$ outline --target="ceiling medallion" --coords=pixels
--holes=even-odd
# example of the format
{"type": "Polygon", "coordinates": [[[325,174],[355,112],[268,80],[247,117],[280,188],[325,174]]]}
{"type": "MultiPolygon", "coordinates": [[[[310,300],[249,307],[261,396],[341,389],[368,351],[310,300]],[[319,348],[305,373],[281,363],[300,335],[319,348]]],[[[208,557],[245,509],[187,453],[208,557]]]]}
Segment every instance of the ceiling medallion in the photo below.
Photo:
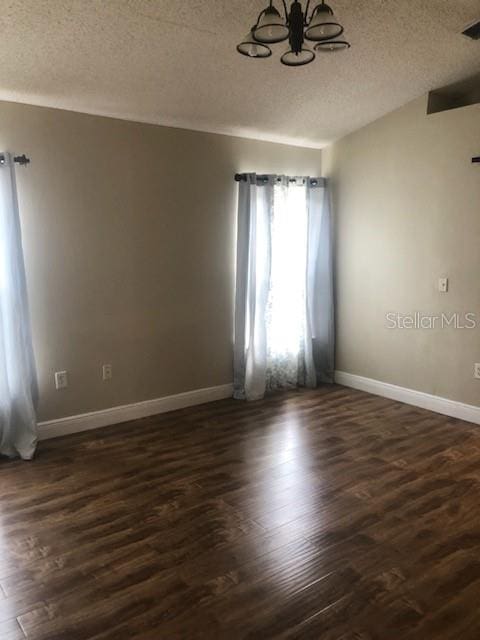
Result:
{"type": "Polygon", "coordinates": [[[335,16],[332,8],[323,1],[315,6],[309,15],[310,0],[308,0],[304,12],[300,1],[292,1],[289,12],[285,0],[283,0],[283,16],[273,5],[273,0],[269,4],[259,15],[255,24],[237,47],[237,51],[243,55],[253,58],[267,58],[273,54],[269,45],[288,40],[290,48],[281,56],[281,62],[288,66],[301,66],[309,63],[315,59],[315,54],[305,41],[315,43],[314,50],[318,52],[333,52],[350,48],[350,44],[344,37],[344,29],[335,16]]]}

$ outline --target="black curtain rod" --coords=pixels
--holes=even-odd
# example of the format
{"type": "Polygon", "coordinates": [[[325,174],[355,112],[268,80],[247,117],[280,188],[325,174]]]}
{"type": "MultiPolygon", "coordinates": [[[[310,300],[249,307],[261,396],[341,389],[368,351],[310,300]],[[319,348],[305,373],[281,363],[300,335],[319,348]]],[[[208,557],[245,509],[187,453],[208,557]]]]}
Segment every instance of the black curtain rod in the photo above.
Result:
{"type": "MultiPolygon", "coordinates": [[[[234,177],[235,181],[239,182],[247,180],[247,174],[243,173],[243,174],[236,173],[234,177]]],[[[267,182],[270,176],[267,175],[257,175],[257,180],[260,180],[262,182],[267,182]]],[[[314,186],[318,185],[318,179],[314,178],[310,178],[310,184],[314,186]]],[[[290,177],[288,182],[296,182],[296,178],[290,177]]],[[[277,181],[281,182],[281,177],[277,177],[277,181]]]]}
{"type": "MultiPolygon", "coordinates": [[[[30,163],[30,158],[29,158],[25,156],[27,155],[23,154],[22,155],[16,156],[13,157],[14,162],[20,164],[21,166],[25,166],[30,163]]],[[[0,164],[5,164],[5,157],[4,155],[0,155],[0,164]]]]}

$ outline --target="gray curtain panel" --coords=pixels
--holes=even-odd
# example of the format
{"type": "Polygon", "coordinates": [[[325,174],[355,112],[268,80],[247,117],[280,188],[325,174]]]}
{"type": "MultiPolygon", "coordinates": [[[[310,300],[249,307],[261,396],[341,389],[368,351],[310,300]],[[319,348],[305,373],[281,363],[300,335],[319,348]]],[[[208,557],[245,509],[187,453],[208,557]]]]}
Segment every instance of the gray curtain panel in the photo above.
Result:
{"type": "Polygon", "coordinates": [[[234,370],[234,397],[239,399],[244,398],[259,398],[264,396],[266,383],[267,345],[265,315],[268,297],[270,258],[270,220],[273,197],[273,177],[266,182],[257,183],[256,174],[248,174],[245,182],[240,182],[239,191],[237,245],[237,269],[235,315],[234,370]]]}
{"type": "Polygon", "coordinates": [[[313,373],[311,370],[307,386],[314,387],[320,382],[333,383],[335,364],[334,360],[335,342],[333,274],[333,229],[330,192],[327,179],[320,179],[316,187],[311,187],[307,179],[308,225],[307,294],[307,324],[309,328],[308,343],[312,350],[312,357],[307,361],[313,365],[313,373]]]}
{"type": "Polygon", "coordinates": [[[313,388],[321,382],[333,382],[334,368],[334,329],[331,210],[327,184],[324,179],[298,178],[294,181],[286,176],[258,176],[253,173],[239,183],[234,357],[234,398],[252,400],[262,398],[267,389],[292,386],[296,384],[313,388]],[[283,354],[279,345],[278,314],[289,315],[288,305],[278,305],[278,290],[282,288],[282,276],[286,282],[285,286],[295,293],[292,297],[293,313],[296,317],[298,329],[298,347],[283,354]],[[292,274],[297,278],[298,290],[292,289],[292,274]],[[292,244],[292,252],[287,251],[292,244]]]}
{"type": "Polygon", "coordinates": [[[37,435],[35,406],[37,399],[37,384],[33,352],[28,308],[26,283],[17,198],[14,163],[10,155],[3,153],[4,163],[0,165],[0,454],[12,457],[19,456],[25,459],[32,459],[37,443],[37,435]]]}

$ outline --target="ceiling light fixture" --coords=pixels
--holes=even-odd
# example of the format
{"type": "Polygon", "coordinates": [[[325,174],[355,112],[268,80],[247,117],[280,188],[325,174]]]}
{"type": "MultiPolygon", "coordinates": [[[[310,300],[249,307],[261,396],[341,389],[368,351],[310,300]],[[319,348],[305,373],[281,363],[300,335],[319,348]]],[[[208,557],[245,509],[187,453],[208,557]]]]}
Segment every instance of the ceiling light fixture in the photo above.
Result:
{"type": "Polygon", "coordinates": [[[273,5],[273,0],[270,0],[269,4],[259,15],[256,22],[247,35],[237,47],[237,51],[243,55],[254,58],[265,58],[271,55],[270,45],[288,40],[290,47],[281,57],[281,62],[288,66],[299,66],[307,64],[314,60],[316,54],[309,47],[304,45],[306,40],[316,43],[314,47],[315,51],[332,52],[350,48],[350,44],[344,37],[344,28],[339,22],[330,6],[323,0],[309,13],[310,0],[307,0],[305,12],[300,1],[295,0],[291,3],[290,10],[287,9],[286,0],[282,0],[284,17],[273,5]]]}

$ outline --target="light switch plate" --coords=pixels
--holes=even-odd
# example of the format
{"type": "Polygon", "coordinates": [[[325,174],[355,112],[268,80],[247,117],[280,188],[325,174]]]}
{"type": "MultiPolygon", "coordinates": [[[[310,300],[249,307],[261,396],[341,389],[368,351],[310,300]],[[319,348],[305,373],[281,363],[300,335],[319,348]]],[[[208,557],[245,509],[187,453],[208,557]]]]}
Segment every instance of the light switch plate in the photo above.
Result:
{"type": "Polygon", "coordinates": [[[102,377],[103,381],[110,380],[112,377],[112,365],[110,364],[104,364],[102,367],[102,377]]]}
{"type": "Polygon", "coordinates": [[[55,385],[57,390],[59,390],[68,387],[68,378],[67,371],[58,371],[60,372],[55,372],[55,385]]]}
{"type": "Polygon", "coordinates": [[[438,283],[438,288],[439,292],[445,293],[448,292],[448,278],[444,277],[446,278],[439,278],[438,283]]]}

